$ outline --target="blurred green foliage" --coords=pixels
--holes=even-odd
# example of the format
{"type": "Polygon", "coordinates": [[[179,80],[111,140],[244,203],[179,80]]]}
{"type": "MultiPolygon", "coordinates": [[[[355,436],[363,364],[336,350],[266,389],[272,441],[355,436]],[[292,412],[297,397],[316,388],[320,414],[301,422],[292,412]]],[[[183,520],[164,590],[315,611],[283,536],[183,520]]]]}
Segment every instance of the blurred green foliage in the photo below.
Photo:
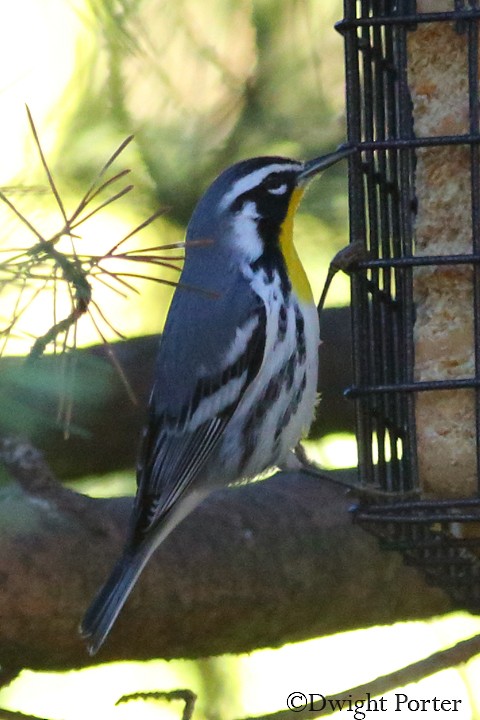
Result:
{"type": "MultiPolygon", "coordinates": [[[[32,17],[34,13],[48,53],[35,47],[36,37],[26,38],[18,53],[34,85],[23,85],[5,62],[3,85],[17,87],[17,95],[0,97],[0,109],[6,117],[26,101],[30,106],[45,154],[65,207],[75,206],[114,149],[132,132],[136,138],[116,161],[112,173],[130,167],[134,191],[86,223],[75,242],[75,252],[101,253],[160,207],[167,209],[166,215],[133,239],[139,248],[182,240],[186,223],[201,192],[223,168],[242,158],[263,154],[280,154],[305,159],[328,152],[344,139],[343,42],[332,26],[341,16],[341,0],[323,3],[312,0],[153,0],[78,0],[67,7],[58,0],[48,0],[42,8],[30,0],[32,17]],[[48,59],[50,64],[38,77],[34,74],[48,59]]],[[[303,201],[297,224],[297,243],[318,297],[329,259],[347,239],[346,169],[338,166],[326,172],[303,201]]],[[[103,336],[115,340],[115,329],[128,336],[161,331],[172,288],[152,283],[136,282],[137,295],[126,291],[126,298],[96,283],[92,294],[103,314],[95,315],[103,336]]],[[[14,189],[5,193],[47,238],[63,221],[51,192],[26,120],[10,124],[24,139],[23,169],[13,177],[2,174],[0,182],[14,189]]],[[[33,383],[52,395],[65,391],[60,387],[47,387],[41,372],[28,374],[12,383],[5,371],[0,381],[0,429],[22,428],[27,435],[36,426],[35,409],[28,405],[28,388],[33,383]]],[[[7,352],[28,353],[34,336],[45,332],[69,311],[52,307],[52,287],[39,293],[25,314],[24,332],[17,343],[8,343],[7,352]]],[[[37,241],[5,205],[0,205],[0,250],[37,241]]],[[[101,341],[101,334],[85,314],[65,343],[66,348],[101,341]]],[[[8,324],[8,300],[16,313],[22,288],[21,280],[1,294],[1,321],[8,324]]],[[[345,279],[334,287],[333,303],[348,301],[348,283],[345,279]]],[[[175,281],[179,275],[161,269],[154,274],[175,281]]],[[[11,24],[21,23],[21,12],[11,9],[11,24]]],[[[4,155],[14,143],[4,137],[4,155]]],[[[62,351],[63,337],[58,337],[57,350],[62,351]]]]}
{"type": "MultiPolygon", "coordinates": [[[[282,153],[303,159],[328,151],[343,139],[343,67],[342,42],[331,26],[341,15],[341,2],[320,3],[308,0],[204,0],[200,3],[184,0],[173,3],[160,0],[112,2],[92,0],[85,5],[77,51],[78,60],[65,95],[67,101],[57,148],[57,170],[73,184],[87,182],[110,147],[123,136],[134,132],[138,155],[133,161],[136,182],[152,203],[169,207],[169,216],[183,226],[187,221],[200,192],[222,168],[241,158],[253,155],[282,153]]],[[[345,193],[344,172],[337,167],[322,179],[321,203],[309,201],[306,208],[317,213],[343,233],[346,224],[334,196],[345,193]]]]}
{"type": "MultiPolygon", "coordinates": [[[[105,223],[94,226],[88,240],[96,247],[104,243],[107,226],[135,227],[160,206],[168,209],[167,219],[159,221],[137,241],[145,246],[179,240],[200,193],[223,168],[241,158],[262,154],[282,154],[306,159],[329,151],[344,139],[343,44],[332,25],[343,16],[340,0],[73,0],[24,0],[4,5],[0,27],[0,110],[2,121],[0,184],[14,197],[28,217],[50,226],[53,202],[45,194],[46,181],[24,116],[23,103],[30,104],[52,170],[67,205],[77,202],[112,151],[132,132],[136,139],[119,161],[119,167],[131,167],[136,192],[104,213],[105,223]]],[[[446,642],[453,642],[444,625],[413,625],[410,634],[400,625],[387,636],[384,628],[329,638],[285,651],[257,653],[257,657],[209,659],[198,665],[175,663],[115,666],[61,676],[24,673],[19,681],[2,692],[2,703],[38,714],[67,717],[126,717],[126,709],[113,707],[118,695],[140,688],[167,689],[185,685],[200,693],[198,720],[278,709],[285,702],[286,688],[331,692],[412,660],[428,645],[422,634],[431,633],[431,652],[440,645],[436,633],[446,642]]],[[[336,166],[323,176],[303,202],[297,227],[303,257],[318,292],[328,261],[347,239],[345,167],[336,166]]],[[[41,387],[46,395],[58,394],[61,384],[51,384],[37,364],[20,374],[3,363],[0,381],[0,431],[31,433],[56,419],[37,416],[28,399],[32,389],[41,387]]],[[[154,284],[142,284],[139,297],[128,295],[126,307],[114,295],[99,298],[103,308],[127,335],[160,331],[169,294],[154,284]]],[[[31,239],[22,227],[18,234],[14,219],[0,207],[0,247],[25,246],[31,239]]],[[[101,402],[108,392],[101,368],[93,366],[88,387],[69,387],[87,403],[101,402]]],[[[51,301],[32,320],[31,333],[35,333],[38,321],[52,318],[51,301]]],[[[473,686],[473,664],[453,680],[473,686]]],[[[448,684],[444,676],[440,684],[447,697],[458,697],[461,689],[448,684]]],[[[95,331],[82,335],[80,326],[78,342],[99,341],[95,331]]],[[[432,698],[437,690],[424,686],[417,693],[432,698]]],[[[456,630],[455,638],[479,629],[470,626],[456,630]]],[[[154,717],[137,704],[134,717],[154,717]]],[[[335,302],[348,302],[346,283],[335,302]]],[[[163,717],[179,717],[177,709],[161,711],[163,717]]],[[[25,353],[33,338],[26,336],[25,353]]]]}

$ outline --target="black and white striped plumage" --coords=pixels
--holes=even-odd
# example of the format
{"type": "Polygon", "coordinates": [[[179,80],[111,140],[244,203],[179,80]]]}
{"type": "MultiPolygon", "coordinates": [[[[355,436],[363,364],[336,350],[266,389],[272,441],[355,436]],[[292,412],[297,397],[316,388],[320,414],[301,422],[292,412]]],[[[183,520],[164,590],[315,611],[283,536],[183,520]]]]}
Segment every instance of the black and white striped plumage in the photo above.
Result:
{"type": "Polygon", "coordinates": [[[209,291],[200,293],[179,289],[174,294],[160,346],[146,429],[137,476],[138,486],[125,552],[84,617],[81,630],[93,655],[104,641],[135,582],[152,553],[180,521],[214,489],[241,479],[253,478],[273,466],[282,464],[312,422],[316,397],[319,332],[317,312],[305,275],[292,243],[292,221],[307,179],[348,153],[344,151],[307,164],[276,157],[255,158],[230,167],[216,179],[198,203],[187,229],[185,262],[180,283],[209,291]]]}

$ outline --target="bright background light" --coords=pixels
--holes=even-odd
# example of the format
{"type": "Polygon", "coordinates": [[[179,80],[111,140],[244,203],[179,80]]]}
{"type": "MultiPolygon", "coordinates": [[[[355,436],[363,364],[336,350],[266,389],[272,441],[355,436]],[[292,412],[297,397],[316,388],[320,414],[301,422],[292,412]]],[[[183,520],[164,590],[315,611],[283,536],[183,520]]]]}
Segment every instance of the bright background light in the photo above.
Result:
{"type": "MultiPolygon", "coordinates": [[[[0,702],[12,708],[51,718],[119,720],[154,720],[159,717],[169,720],[179,720],[183,703],[176,703],[135,701],[115,707],[115,702],[124,694],[140,691],[166,691],[186,687],[199,694],[195,719],[218,717],[223,720],[257,715],[284,708],[287,695],[291,692],[334,694],[411,663],[480,631],[480,620],[463,613],[456,613],[445,619],[426,622],[399,623],[390,627],[379,627],[351,632],[287,646],[280,650],[263,650],[237,657],[227,656],[195,662],[185,661],[110,664],[102,667],[63,674],[26,672],[0,695],[0,702]],[[215,715],[210,704],[213,697],[215,706],[215,715]]],[[[431,698],[460,699],[459,710],[455,715],[456,720],[470,720],[478,717],[480,710],[477,693],[480,661],[477,657],[460,669],[445,670],[421,681],[395,691],[405,693],[411,698],[431,698]]],[[[390,710],[395,707],[394,692],[385,696],[390,710]]],[[[399,716],[418,720],[418,714],[404,710],[399,716]]],[[[352,713],[345,710],[341,715],[351,719],[352,713]]],[[[387,719],[394,716],[393,712],[384,715],[387,719]]]]}
{"type": "Polygon", "coordinates": [[[0,115],[2,119],[0,179],[0,185],[8,185],[15,177],[28,177],[28,168],[25,164],[25,151],[31,140],[26,120],[25,103],[30,106],[34,114],[46,151],[50,152],[56,144],[59,127],[63,121],[61,109],[58,105],[72,76],[75,67],[77,46],[83,31],[73,3],[56,0],[18,0],[3,5],[0,26],[0,115]]]}
{"type": "MultiPolygon", "coordinates": [[[[268,3],[218,0],[173,2],[144,0],[141,19],[127,33],[120,29],[107,36],[98,29],[119,17],[126,3],[50,0],[19,0],[3,4],[0,26],[0,115],[2,119],[0,185],[46,233],[58,223],[58,211],[45,200],[46,183],[25,115],[25,102],[30,106],[44,150],[67,203],[73,206],[112,151],[131,131],[136,134],[135,145],[118,165],[134,167],[134,181],[143,191],[98,216],[82,229],[82,248],[93,247],[97,253],[113,244],[158,206],[157,194],[179,217],[162,219],[142,234],[143,247],[181,239],[184,224],[201,189],[213,172],[215,151],[218,164],[228,165],[239,146],[245,154],[282,153],[294,156],[333,147],[343,135],[343,40],[331,28],[342,15],[341,1],[289,3],[290,21],[276,27],[276,44],[267,54],[249,19],[254,6],[260,29],[268,3]],[[260,65],[263,73],[278,68],[276,76],[268,75],[268,101],[273,109],[267,142],[264,128],[254,119],[244,127],[239,121],[245,93],[258,91],[248,83],[260,65]],[[301,79],[310,96],[298,93],[292,74],[300,51],[304,52],[301,79]],[[40,192],[22,193],[23,185],[40,186],[40,192]],[[308,130],[312,135],[309,146],[301,145],[308,130]],[[117,99],[125,100],[112,121],[117,99]]],[[[363,630],[245,655],[194,662],[122,663],[62,674],[26,672],[0,695],[0,704],[53,719],[116,718],[179,718],[179,707],[137,702],[115,708],[113,703],[123,694],[140,690],[167,690],[185,686],[200,692],[197,719],[218,717],[222,720],[284,708],[288,691],[333,693],[375,677],[480,631],[478,619],[458,613],[445,619],[363,630]]],[[[297,242],[318,298],[330,258],[346,241],[344,179],[326,174],[309,193],[297,223],[297,242]],[[337,191],[326,194],[327,182],[337,191]]],[[[122,298],[103,288],[96,288],[99,303],[127,336],[160,331],[170,291],[142,286],[139,297],[122,298]]],[[[480,668],[478,658],[462,669],[444,672],[407,690],[416,697],[462,698],[462,708],[454,720],[480,717],[478,693],[480,668]]],[[[326,468],[354,466],[357,461],[353,437],[340,434],[309,446],[309,453],[326,468]]],[[[32,239],[4,207],[0,209],[0,247],[26,247],[32,239]]],[[[50,292],[25,315],[25,325],[48,327],[52,300],[50,292]]],[[[348,303],[348,279],[337,277],[327,303],[335,305],[348,303]]],[[[132,485],[132,473],[113,475],[107,491],[115,494],[132,485]]],[[[79,322],[78,345],[100,340],[89,322],[79,322]]],[[[27,353],[32,338],[20,337],[7,350],[27,353]]],[[[103,494],[96,479],[86,479],[83,486],[96,494],[103,494]]]]}

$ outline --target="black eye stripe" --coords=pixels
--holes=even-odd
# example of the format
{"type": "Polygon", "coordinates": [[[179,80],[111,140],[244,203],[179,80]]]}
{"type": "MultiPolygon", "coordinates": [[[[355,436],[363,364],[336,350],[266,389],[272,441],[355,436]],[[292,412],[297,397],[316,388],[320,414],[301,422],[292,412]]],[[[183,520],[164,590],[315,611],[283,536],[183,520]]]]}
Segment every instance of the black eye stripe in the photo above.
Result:
{"type": "Polygon", "coordinates": [[[242,209],[245,203],[252,200],[257,206],[262,203],[265,199],[270,199],[273,203],[277,197],[281,201],[292,191],[295,185],[295,174],[292,172],[276,172],[270,174],[257,185],[237,197],[230,207],[231,211],[236,212],[242,209]]]}
{"type": "Polygon", "coordinates": [[[271,175],[270,175],[262,182],[262,186],[268,190],[276,189],[283,185],[287,185],[285,176],[276,173],[271,175]]]}

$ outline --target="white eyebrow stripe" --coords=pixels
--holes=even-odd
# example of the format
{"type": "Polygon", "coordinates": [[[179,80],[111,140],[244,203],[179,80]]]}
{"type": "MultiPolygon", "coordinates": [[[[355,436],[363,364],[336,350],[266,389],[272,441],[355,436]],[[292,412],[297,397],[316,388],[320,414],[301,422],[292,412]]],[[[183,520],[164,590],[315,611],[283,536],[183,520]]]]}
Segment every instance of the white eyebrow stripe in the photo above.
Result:
{"type": "Polygon", "coordinates": [[[269,175],[276,172],[283,172],[293,170],[298,172],[303,167],[301,163],[275,163],[254,171],[246,176],[237,181],[229,192],[225,194],[220,204],[221,211],[225,210],[236,198],[259,184],[269,175]]]}

